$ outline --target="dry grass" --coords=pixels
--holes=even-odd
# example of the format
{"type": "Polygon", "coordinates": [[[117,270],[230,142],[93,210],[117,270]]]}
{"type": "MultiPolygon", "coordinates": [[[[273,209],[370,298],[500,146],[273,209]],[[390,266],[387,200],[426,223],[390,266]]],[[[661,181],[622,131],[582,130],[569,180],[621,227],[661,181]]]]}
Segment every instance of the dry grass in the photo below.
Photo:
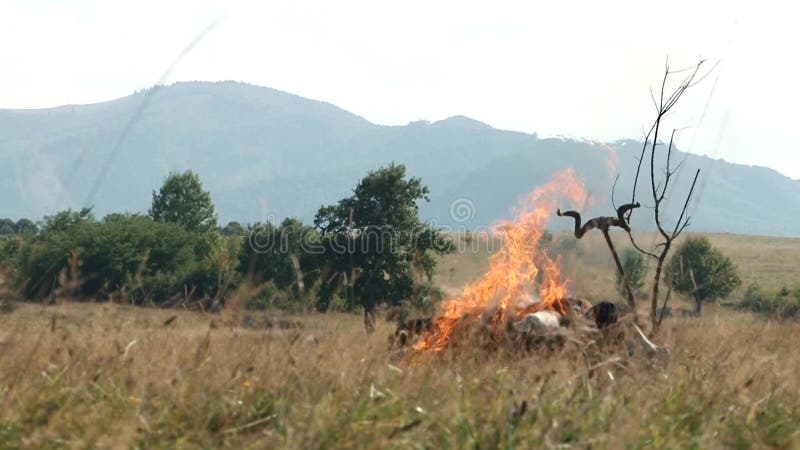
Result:
{"type": "Polygon", "coordinates": [[[112,305],[64,304],[53,306],[22,305],[0,319],[0,447],[191,448],[466,448],[541,448],[570,443],[578,448],[653,447],[659,448],[790,447],[800,445],[800,357],[788,337],[799,335],[800,323],[772,322],[728,310],[710,309],[702,319],[669,321],[659,341],[671,349],[671,360],[665,368],[619,353],[606,353],[600,362],[622,357],[590,371],[580,349],[570,345],[549,357],[535,354],[520,360],[470,351],[408,366],[386,352],[387,323],[372,336],[366,336],[357,317],[342,315],[304,317],[302,330],[230,328],[219,316],[215,328],[209,317],[192,313],[138,309],[112,305]],[[509,411],[524,400],[528,411],[519,418],[509,411]],[[162,325],[171,315],[178,315],[168,326],[162,325]]]}
{"type": "MultiPolygon", "coordinates": [[[[797,277],[800,270],[800,239],[750,236],[727,234],[702,234],[726,255],[732,258],[738,269],[743,282],[735,297],[739,297],[750,283],[759,283],[762,287],[772,290],[785,286],[793,286],[800,282],[797,277]]],[[[614,287],[615,267],[601,233],[590,233],[578,242],[570,234],[561,232],[556,234],[552,249],[555,254],[563,256],[564,275],[572,281],[570,287],[575,295],[593,300],[614,299],[620,297],[614,287]]],[[[474,248],[478,251],[461,252],[443,256],[434,281],[449,294],[456,294],[461,286],[483,273],[488,267],[489,248],[498,249],[499,245],[488,246],[484,239],[464,245],[464,236],[458,236],[464,248],[474,248]]],[[[627,236],[621,233],[611,233],[618,251],[631,247],[627,236]]],[[[647,245],[654,243],[655,235],[641,234],[636,237],[640,243],[647,245]]],[[[679,246],[687,237],[699,234],[686,232],[674,244],[679,246]]],[[[651,273],[647,279],[649,284],[653,266],[651,262],[651,273]]]]}
{"type": "MultiPolygon", "coordinates": [[[[390,324],[381,324],[375,335],[365,335],[359,317],[333,314],[286,318],[302,322],[302,329],[242,328],[244,311],[229,311],[216,316],[180,311],[141,309],[110,304],[63,303],[52,306],[18,304],[13,312],[0,315],[0,448],[549,448],[561,446],[575,448],[797,448],[800,444],[800,358],[792,338],[800,334],[800,324],[794,321],[773,321],[719,307],[708,308],[700,319],[670,319],[657,340],[671,350],[667,365],[628,355],[622,347],[598,352],[593,345],[569,343],[563,349],[516,358],[470,350],[408,365],[386,350],[390,324]]],[[[581,268],[582,289],[602,291],[612,275],[604,275],[606,265],[581,268]]],[[[723,236],[716,243],[731,246],[743,259],[758,251],[723,236]]],[[[448,270],[446,261],[439,276],[465,281],[470,276],[448,270]]],[[[452,266],[478,269],[481,257],[457,255],[470,261],[452,266]]],[[[594,258],[593,242],[587,241],[582,258],[594,258]]],[[[253,315],[249,323],[266,323],[266,316],[253,315]]],[[[744,276],[772,279],[767,273],[748,273],[744,276]]],[[[777,253],[783,243],[767,251],[777,253]]]]}

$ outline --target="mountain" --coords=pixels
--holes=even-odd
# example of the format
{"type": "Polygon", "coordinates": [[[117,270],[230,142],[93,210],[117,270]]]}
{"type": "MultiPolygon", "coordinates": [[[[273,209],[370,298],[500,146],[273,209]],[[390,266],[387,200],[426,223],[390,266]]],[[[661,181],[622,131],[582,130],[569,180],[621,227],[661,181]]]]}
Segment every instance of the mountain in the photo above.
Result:
{"type": "MultiPolygon", "coordinates": [[[[114,211],[145,212],[153,194],[169,172],[190,169],[198,172],[215,202],[221,221],[236,220],[246,222],[295,216],[309,222],[318,208],[348,195],[357,181],[368,171],[393,162],[407,164],[409,175],[421,177],[431,190],[430,202],[419,205],[422,216],[441,225],[476,227],[507,217],[521,195],[544,183],[555,172],[571,166],[582,177],[593,196],[597,213],[610,211],[610,188],[619,172],[617,203],[629,191],[641,142],[623,141],[607,144],[565,139],[541,139],[535,135],[496,129],[462,115],[435,122],[413,122],[403,126],[380,126],[328,103],[311,100],[272,89],[234,82],[187,82],[151,89],[109,102],[34,110],[0,110],[0,217],[40,217],[65,209],[93,205],[98,215],[114,211]],[[451,218],[451,206],[455,200],[475,207],[466,217],[451,218]]],[[[682,195],[695,168],[702,169],[692,210],[693,230],[800,237],[800,183],[767,168],[740,165],[677,151],[675,161],[683,161],[682,177],[674,183],[678,188],[670,203],[671,211],[682,205],[682,195]]]]}

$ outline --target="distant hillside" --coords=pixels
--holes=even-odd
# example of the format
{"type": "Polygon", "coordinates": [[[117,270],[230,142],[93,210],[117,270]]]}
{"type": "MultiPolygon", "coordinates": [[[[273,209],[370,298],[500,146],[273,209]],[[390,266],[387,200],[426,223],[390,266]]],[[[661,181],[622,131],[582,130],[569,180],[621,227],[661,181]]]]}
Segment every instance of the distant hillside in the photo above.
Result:
{"type": "MultiPolygon", "coordinates": [[[[35,110],[0,110],[0,217],[37,219],[62,209],[83,207],[107,160],[111,162],[100,189],[91,201],[100,215],[113,211],[147,211],[152,193],[171,170],[196,170],[212,194],[222,222],[236,220],[247,222],[295,215],[309,222],[319,207],[349,194],[356,181],[368,171],[393,161],[406,164],[411,175],[421,177],[431,189],[431,202],[420,206],[423,216],[444,225],[479,226],[507,216],[519,197],[547,180],[552,172],[573,166],[600,202],[596,210],[606,210],[615,171],[608,168],[613,159],[604,145],[574,140],[540,139],[535,135],[499,130],[461,115],[434,123],[416,122],[403,126],[379,126],[335,106],[267,88],[232,82],[190,82],[152,89],[109,102],[35,110]],[[462,223],[450,219],[450,204],[461,197],[475,204],[475,214],[462,223]]],[[[692,226],[695,230],[755,234],[800,236],[800,181],[789,179],[770,169],[738,165],[679,152],[687,176],[695,167],[704,170],[692,226]]],[[[639,143],[627,141],[610,144],[616,151],[616,169],[621,175],[617,193],[627,193],[639,143]]]]}

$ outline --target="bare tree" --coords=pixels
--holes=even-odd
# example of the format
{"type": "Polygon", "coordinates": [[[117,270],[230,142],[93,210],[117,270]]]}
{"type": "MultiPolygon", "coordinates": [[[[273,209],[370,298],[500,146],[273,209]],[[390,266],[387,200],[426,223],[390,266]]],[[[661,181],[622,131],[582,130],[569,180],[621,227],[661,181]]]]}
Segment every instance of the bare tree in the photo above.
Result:
{"type": "MultiPolygon", "coordinates": [[[[701,60],[697,63],[687,68],[672,70],[667,62],[662,80],[658,100],[651,89],[651,96],[656,112],[656,117],[645,137],[638,163],[632,190],[631,203],[637,202],[637,190],[640,177],[648,175],[646,163],[649,159],[649,195],[653,204],[645,206],[653,211],[653,219],[658,233],[652,247],[646,249],[636,240],[629,226],[626,231],[633,246],[639,251],[655,259],[656,265],[652,288],[650,316],[653,334],[657,332],[662,320],[671,292],[667,292],[659,315],[659,289],[662,277],[662,268],[674,241],[689,226],[691,218],[687,213],[688,207],[696,186],[700,170],[695,171],[689,190],[684,200],[677,220],[671,226],[665,223],[664,212],[672,191],[671,185],[681,168],[682,164],[673,164],[673,152],[675,136],[678,130],[673,129],[665,151],[663,151],[664,143],[658,140],[665,118],[683,96],[685,92],[706,77],[714,68],[701,75],[701,69],[705,61],[701,60]],[[673,90],[668,89],[668,82],[676,76],[684,76],[673,90]],[[664,163],[657,166],[657,160],[664,163]]],[[[629,223],[633,210],[627,210],[626,218],[629,223]]]]}
{"type": "MultiPolygon", "coordinates": [[[[672,70],[666,64],[658,101],[651,89],[651,97],[657,113],[654,121],[645,137],[638,163],[633,185],[631,201],[618,207],[616,217],[604,216],[593,218],[582,225],[580,212],[572,211],[562,212],[558,210],[556,215],[572,217],[575,221],[574,236],[579,239],[592,229],[598,229],[602,232],[615,263],[623,284],[628,304],[634,314],[634,321],[638,321],[634,296],[631,286],[609,233],[610,227],[618,227],[625,231],[634,247],[639,251],[657,260],[651,299],[651,311],[650,315],[653,333],[657,332],[663,318],[671,292],[667,292],[659,315],[658,311],[659,289],[663,265],[674,241],[691,222],[687,211],[700,171],[696,171],[678,219],[672,227],[666,226],[663,215],[667,200],[671,192],[670,185],[681,168],[681,163],[676,166],[672,164],[675,133],[678,131],[673,129],[663,159],[664,172],[660,174],[655,160],[662,155],[659,151],[663,144],[658,139],[664,119],[681,98],[686,91],[704,78],[707,74],[700,76],[700,70],[705,61],[701,60],[693,66],[678,70],[672,70]],[[651,249],[644,249],[636,240],[630,227],[630,219],[633,211],[641,206],[637,199],[637,188],[643,165],[649,159],[650,190],[653,204],[646,206],[654,211],[654,222],[660,237],[651,249]],[[667,85],[670,78],[679,74],[686,74],[677,87],[669,93],[667,85]]],[[[612,204],[616,185],[616,179],[612,191],[612,204]]]]}

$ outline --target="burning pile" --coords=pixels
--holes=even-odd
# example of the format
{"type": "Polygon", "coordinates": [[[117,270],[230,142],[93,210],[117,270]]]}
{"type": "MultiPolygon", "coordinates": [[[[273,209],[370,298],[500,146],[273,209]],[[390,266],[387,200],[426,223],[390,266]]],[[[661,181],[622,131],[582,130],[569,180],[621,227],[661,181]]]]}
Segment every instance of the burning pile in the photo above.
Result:
{"type": "Polygon", "coordinates": [[[501,237],[502,246],[500,251],[491,256],[489,271],[480,279],[466,286],[458,297],[443,302],[432,327],[413,348],[418,351],[431,351],[438,352],[457,343],[481,324],[486,327],[488,338],[498,342],[506,332],[508,323],[517,322],[528,314],[544,310],[555,311],[563,315],[567,314],[566,281],[562,278],[560,261],[552,259],[540,246],[547,221],[557,207],[559,202],[568,201],[579,208],[585,204],[587,196],[582,185],[577,179],[572,169],[568,169],[553,176],[547,184],[537,189],[525,199],[521,208],[517,210],[513,221],[499,223],[493,228],[501,237]]]}

